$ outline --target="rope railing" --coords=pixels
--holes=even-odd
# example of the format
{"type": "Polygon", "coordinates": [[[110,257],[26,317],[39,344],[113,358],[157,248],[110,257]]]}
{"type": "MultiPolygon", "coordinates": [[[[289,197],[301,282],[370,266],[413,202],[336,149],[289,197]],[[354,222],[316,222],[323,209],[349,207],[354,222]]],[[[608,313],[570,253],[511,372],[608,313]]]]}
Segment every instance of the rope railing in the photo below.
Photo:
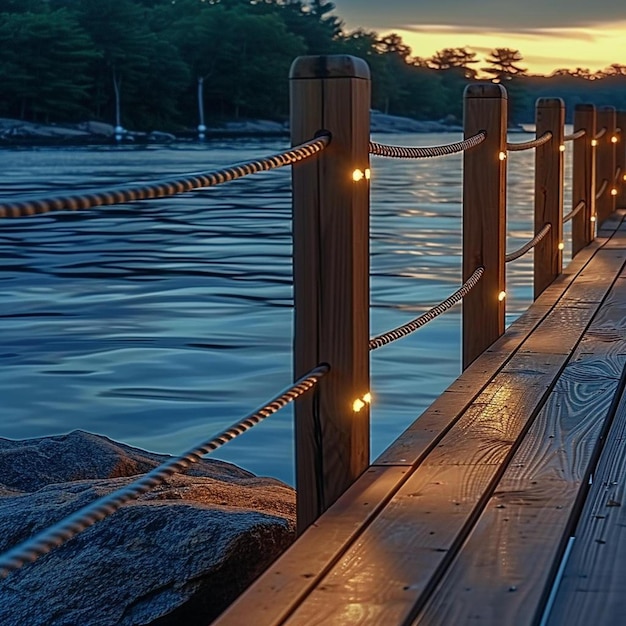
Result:
{"type": "Polygon", "coordinates": [[[586,204],[584,200],[580,200],[576,206],[569,212],[563,216],[563,222],[564,224],[571,220],[578,212],[584,208],[586,204]]]}
{"type": "Polygon", "coordinates": [[[197,173],[165,179],[130,187],[114,187],[100,191],[48,198],[6,203],[0,203],[0,218],[18,218],[55,211],[72,210],[82,210],[98,206],[111,205],[140,200],[166,197],[203,187],[211,187],[256,173],[279,168],[296,163],[314,156],[327,147],[331,139],[330,134],[324,134],[287,150],[259,159],[240,163],[217,170],[197,173]]]}
{"type": "Polygon", "coordinates": [[[607,179],[603,179],[601,186],[596,193],[596,200],[601,199],[599,198],[603,195],[606,190],[608,185],[608,181],[607,179]]]}
{"type": "Polygon", "coordinates": [[[577,140],[577,139],[581,138],[586,135],[586,131],[585,129],[581,129],[571,134],[564,135],[563,139],[565,142],[577,140]]]}
{"type": "Polygon", "coordinates": [[[369,142],[369,153],[373,155],[394,158],[403,158],[407,159],[418,158],[431,158],[459,153],[472,148],[483,142],[486,138],[486,132],[480,132],[475,135],[459,142],[439,146],[425,147],[406,147],[385,145],[373,142],[369,142]]]}
{"type": "Polygon", "coordinates": [[[475,287],[483,276],[485,268],[483,266],[479,266],[462,286],[446,299],[420,316],[409,322],[392,330],[373,338],[369,342],[369,351],[374,350],[411,334],[449,309],[457,303],[475,287]]]}
{"type": "Polygon", "coordinates": [[[603,137],[606,133],[607,131],[607,127],[603,127],[597,131],[594,137],[594,139],[598,140],[599,139],[603,137]]]}
{"type": "Polygon", "coordinates": [[[0,556],[0,580],[29,562],[33,562],[53,549],[62,545],[84,530],[112,514],[125,503],[140,496],[156,486],[163,483],[172,475],[185,470],[200,459],[253,427],[311,389],[330,369],[329,364],[320,364],[298,379],[292,386],[281,392],[266,404],[233,425],[215,437],[186,452],[179,456],[168,460],[131,483],[90,503],[52,526],[43,530],[0,556]]]}
{"type": "Polygon", "coordinates": [[[505,262],[508,263],[517,259],[524,255],[536,246],[548,233],[551,229],[551,224],[549,223],[544,225],[542,229],[536,234],[534,238],[525,244],[517,250],[505,255],[505,262]]]}
{"type": "Polygon", "coordinates": [[[536,148],[548,142],[552,138],[553,134],[549,131],[539,137],[535,139],[524,142],[512,143],[508,141],[506,145],[507,151],[521,151],[536,148]]]}

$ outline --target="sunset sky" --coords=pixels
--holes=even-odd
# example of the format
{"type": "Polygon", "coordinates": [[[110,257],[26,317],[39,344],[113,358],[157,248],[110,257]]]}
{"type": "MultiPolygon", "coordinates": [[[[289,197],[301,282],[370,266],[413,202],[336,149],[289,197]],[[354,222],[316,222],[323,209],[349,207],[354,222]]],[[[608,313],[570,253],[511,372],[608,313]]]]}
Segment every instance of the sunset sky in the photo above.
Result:
{"type": "Polygon", "coordinates": [[[604,68],[613,63],[626,64],[626,0],[620,0],[407,0],[334,0],[337,15],[343,19],[348,31],[361,27],[383,34],[396,31],[412,49],[413,56],[430,57],[433,53],[446,47],[469,47],[481,57],[495,47],[507,47],[519,49],[525,59],[519,64],[536,74],[550,74],[554,69],[584,67],[593,71],[604,68]]]}

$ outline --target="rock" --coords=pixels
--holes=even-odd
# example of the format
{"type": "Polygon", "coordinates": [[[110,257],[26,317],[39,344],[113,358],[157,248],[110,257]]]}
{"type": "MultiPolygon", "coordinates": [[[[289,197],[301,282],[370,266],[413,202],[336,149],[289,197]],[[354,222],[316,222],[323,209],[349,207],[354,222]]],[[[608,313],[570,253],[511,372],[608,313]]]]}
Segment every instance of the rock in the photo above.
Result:
{"type": "Polygon", "coordinates": [[[147,140],[151,142],[168,143],[176,140],[176,136],[170,133],[159,131],[152,131],[147,135],[147,140]]]}
{"type": "Polygon", "coordinates": [[[420,121],[408,118],[384,114],[379,111],[372,110],[370,114],[370,124],[371,132],[386,133],[413,133],[462,131],[462,127],[451,125],[446,122],[432,121],[420,121]]]}
{"type": "Polygon", "coordinates": [[[99,135],[105,137],[112,138],[114,134],[114,126],[110,124],[105,123],[96,121],[87,121],[78,124],[76,127],[87,132],[93,135],[99,135]]]}
{"type": "MultiPolygon", "coordinates": [[[[70,626],[97,623],[102,626],[152,624],[160,626],[208,624],[293,541],[296,502],[293,490],[276,479],[259,478],[228,463],[204,459],[183,475],[175,475],[164,484],[85,531],[32,564],[28,564],[0,583],[0,623],[4,626],[70,626]]],[[[0,440],[0,553],[99,497],[132,481],[132,475],[149,470],[167,457],[133,448],[96,435],[77,431],[63,436],[21,441],[0,440]]]]}

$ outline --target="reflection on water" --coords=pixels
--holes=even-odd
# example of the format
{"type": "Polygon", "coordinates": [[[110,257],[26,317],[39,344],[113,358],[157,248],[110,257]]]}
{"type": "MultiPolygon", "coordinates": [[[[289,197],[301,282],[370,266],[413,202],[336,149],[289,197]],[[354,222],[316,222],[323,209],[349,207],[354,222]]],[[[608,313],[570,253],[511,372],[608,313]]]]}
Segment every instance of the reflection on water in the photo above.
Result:
{"type": "MultiPolygon", "coordinates": [[[[289,170],[285,169],[166,199],[140,202],[77,213],[57,214],[0,222],[0,394],[3,403],[0,436],[12,438],[36,437],[81,428],[159,452],[178,453],[221,430],[261,404],[291,381],[292,310],[289,170]]],[[[408,321],[446,297],[461,283],[461,156],[415,161],[372,158],[372,335],[408,321]]],[[[57,193],[210,169],[284,149],[284,140],[243,140],[195,145],[0,150],[0,198],[35,193],[57,193]]],[[[411,336],[372,354],[372,455],[378,455],[460,372],[460,306],[411,336]]],[[[292,413],[288,408],[221,450],[218,456],[254,471],[292,482],[292,413]]],[[[532,237],[533,154],[514,153],[509,161],[509,251],[532,237]]],[[[531,296],[532,254],[508,267],[507,314],[509,322],[528,306],[531,296]]],[[[376,138],[396,145],[435,145],[459,139],[454,135],[399,135],[376,138]]]]}

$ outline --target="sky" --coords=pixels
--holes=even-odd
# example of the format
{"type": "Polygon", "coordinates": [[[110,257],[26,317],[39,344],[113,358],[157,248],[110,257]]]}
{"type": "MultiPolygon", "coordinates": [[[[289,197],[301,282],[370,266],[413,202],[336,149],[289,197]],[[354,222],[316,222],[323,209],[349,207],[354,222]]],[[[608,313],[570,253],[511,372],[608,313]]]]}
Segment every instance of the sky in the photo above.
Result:
{"type": "Polygon", "coordinates": [[[616,63],[626,65],[626,0],[333,0],[337,15],[342,18],[348,31],[363,28],[383,34],[395,32],[411,47],[413,56],[428,58],[437,51],[447,47],[469,47],[481,58],[495,47],[518,48],[524,59],[519,65],[528,69],[529,73],[549,75],[554,69],[583,67],[595,71],[616,63]]]}

